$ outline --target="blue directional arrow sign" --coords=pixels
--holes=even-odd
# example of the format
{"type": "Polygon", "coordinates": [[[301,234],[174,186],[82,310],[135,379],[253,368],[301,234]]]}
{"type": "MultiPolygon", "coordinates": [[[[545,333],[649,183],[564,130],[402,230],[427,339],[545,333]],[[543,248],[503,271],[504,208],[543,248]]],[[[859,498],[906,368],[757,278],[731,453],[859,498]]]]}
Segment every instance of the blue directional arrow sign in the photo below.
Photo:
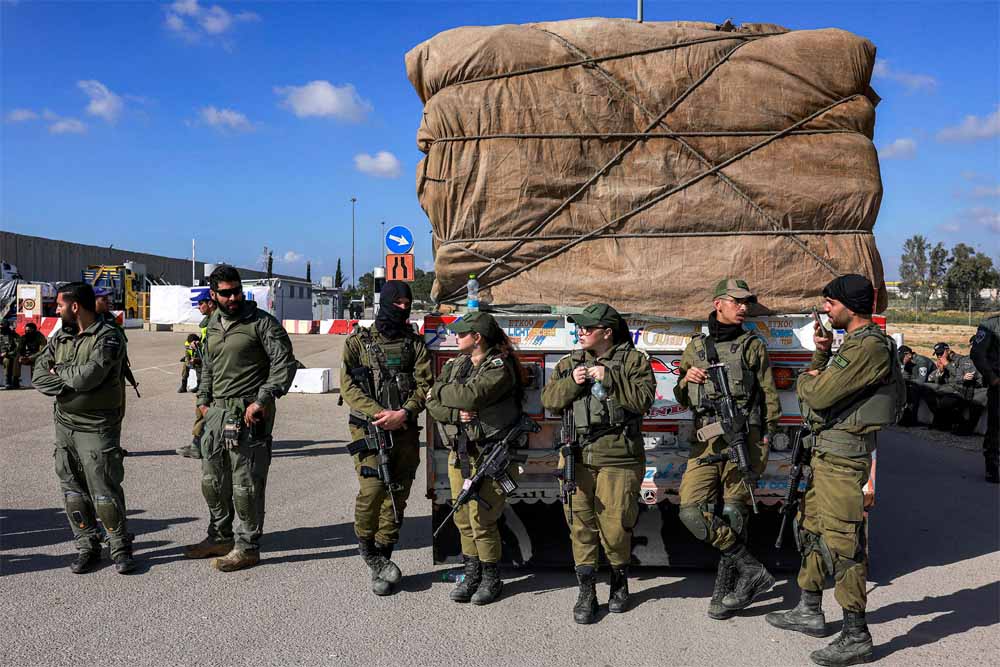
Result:
{"type": "Polygon", "coordinates": [[[397,254],[412,253],[413,249],[413,236],[411,231],[407,228],[403,226],[394,226],[386,232],[385,243],[386,247],[390,253],[397,254]]]}

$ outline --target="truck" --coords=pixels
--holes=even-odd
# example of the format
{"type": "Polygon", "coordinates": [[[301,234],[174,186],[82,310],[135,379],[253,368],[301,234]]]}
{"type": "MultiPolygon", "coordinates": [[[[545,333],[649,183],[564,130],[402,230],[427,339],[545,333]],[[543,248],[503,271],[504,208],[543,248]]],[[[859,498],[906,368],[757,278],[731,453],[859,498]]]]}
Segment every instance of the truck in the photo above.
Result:
{"type": "MultiPolygon", "coordinates": [[[[513,453],[520,460],[519,487],[509,498],[500,522],[504,561],[519,565],[555,565],[571,563],[571,549],[557,482],[559,415],[543,409],[540,396],[545,383],[551,380],[557,362],[579,346],[574,325],[567,320],[571,312],[496,312],[492,314],[515,345],[530,382],[525,393],[524,410],[542,429],[529,436],[527,448],[513,453]]],[[[678,518],[678,492],[693,437],[693,414],[674,399],[673,389],[679,379],[681,354],[694,334],[708,332],[707,322],[636,315],[627,317],[634,345],[648,355],[657,383],[655,402],[643,420],[646,466],[640,493],[640,515],[633,532],[633,564],[653,566],[705,567],[714,565],[716,551],[693,538],[678,518]]],[[[778,510],[788,486],[792,439],[802,422],[794,387],[799,374],[808,369],[812,356],[813,317],[810,313],[752,317],[743,325],[766,342],[782,409],[779,431],[772,440],[768,465],[754,490],[760,513],[753,516],[749,536],[752,551],[776,570],[797,567],[801,559],[791,539],[786,539],[780,551],[774,545],[781,519],[778,510]]],[[[448,479],[448,448],[432,418],[426,417],[426,495],[432,502],[432,533],[440,526],[450,509],[451,494],[448,479]]],[[[422,330],[436,376],[447,361],[457,355],[457,337],[446,328],[463,314],[434,314],[424,317],[422,330]]],[[[457,530],[449,524],[433,540],[434,563],[457,562],[461,554],[457,530]]],[[[873,457],[872,473],[865,488],[866,508],[874,504],[876,464],[873,457]]],[[[876,315],[875,321],[885,329],[886,319],[876,315]]],[[[836,332],[835,345],[842,339],[843,331],[836,332]]]]}
{"type": "Polygon", "coordinates": [[[124,311],[126,320],[142,317],[148,300],[148,291],[145,265],[127,261],[119,265],[90,265],[82,271],[82,280],[94,286],[108,291],[112,309],[124,311]]]}

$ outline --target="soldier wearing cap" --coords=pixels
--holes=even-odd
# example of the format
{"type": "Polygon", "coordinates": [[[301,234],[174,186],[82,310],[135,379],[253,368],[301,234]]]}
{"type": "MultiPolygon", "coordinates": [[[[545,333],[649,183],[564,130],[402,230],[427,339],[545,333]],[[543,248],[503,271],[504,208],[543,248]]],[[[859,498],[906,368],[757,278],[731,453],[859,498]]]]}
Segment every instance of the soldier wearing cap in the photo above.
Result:
{"type": "MultiPolygon", "coordinates": [[[[708,318],[708,335],[696,334],[682,355],[679,381],[674,390],[676,399],[694,412],[696,430],[711,425],[716,419],[713,405],[721,396],[721,388],[715,386],[705,369],[711,364],[724,364],[729,378],[730,390],[749,424],[746,443],[752,471],[757,478],[766,468],[769,451],[769,435],[777,431],[781,410],[764,340],[742,327],[749,309],[757,299],[744,280],[728,279],[718,282],[713,293],[713,309],[708,318]]],[[[703,441],[692,441],[686,469],[681,481],[679,518],[695,537],[719,550],[720,555],[715,585],[708,609],[709,617],[719,620],[729,618],[771,587],[775,579],[748,550],[747,543],[751,498],[746,484],[756,484],[755,480],[745,480],[733,461],[701,462],[701,458],[722,454],[728,445],[722,434],[703,441]],[[715,513],[720,494],[723,503],[721,517],[715,513]]]]}
{"type": "Polygon", "coordinates": [[[909,346],[903,345],[898,348],[899,361],[907,387],[907,402],[905,411],[899,423],[903,426],[914,425],[918,423],[918,413],[921,400],[927,393],[926,389],[927,381],[934,369],[934,362],[928,357],[915,353],[909,346]]]}
{"type": "Polygon", "coordinates": [[[1000,459],[1000,313],[987,318],[981,322],[973,339],[970,354],[976,368],[982,375],[988,391],[987,406],[987,430],[983,443],[983,449],[986,470],[985,475],[986,481],[995,484],[1000,482],[1000,473],[998,473],[998,459],[1000,459]]]}
{"type": "MultiPolygon", "coordinates": [[[[631,554],[631,534],[638,517],[638,498],[643,475],[645,459],[641,425],[655,398],[656,382],[648,357],[634,347],[626,321],[608,304],[594,304],[567,319],[576,324],[581,349],[560,359],[554,371],[554,379],[545,385],[541,398],[545,408],[557,412],[572,411],[576,439],[571,449],[576,463],[576,488],[563,510],[569,527],[579,592],[573,611],[576,623],[589,624],[597,618],[596,575],[599,551],[602,544],[611,567],[608,610],[614,613],[626,612],[629,595],[627,577],[631,554]]],[[[564,470],[565,461],[561,453],[559,467],[564,470]]]]}
{"type": "Polygon", "coordinates": [[[947,343],[939,342],[934,347],[935,369],[928,378],[937,391],[933,427],[945,430],[950,430],[957,435],[971,435],[977,426],[986,402],[983,376],[979,373],[970,357],[956,353],[947,343]]]}
{"type": "Polygon", "coordinates": [[[815,350],[810,370],[797,377],[797,388],[803,419],[811,431],[805,442],[810,449],[812,474],[796,519],[802,560],[797,580],[801,593],[799,604],[790,611],[768,613],[765,620],[774,627],[820,637],[828,635],[822,604],[823,590],[828,576],[835,580],[834,596],[844,611],[843,631],[830,645],[809,655],[815,664],[838,667],[872,661],[874,645],[865,618],[867,561],[864,489],[869,477],[879,429],[895,422],[903,404],[905,389],[894,342],[872,320],[876,292],[870,280],[854,273],[838,277],[824,288],[825,310],[834,328],[846,330],[843,342],[835,356],[831,351],[834,336],[823,325],[814,325],[815,350]]]}
{"type": "MultiPolygon", "coordinates": [[[[449,459],[449,480],[453,499],[461,492],[465,481],[473,476],[485,453],[522,422],[523,373],[512,344],[492,316],[483,312],[471,312],[448,327],[458,336],[459,355],[446,363],[438,379],[427,395],[426,410],[440,426],[452,450],[449,459]]],[[[487,478],[478,492],[486,504],[474,500],[465,504],[454,513],[454,522],[459,531],[464,564],[464,578],[449,595],[454,602],[484,605],[497,600],[503,588],[499,567],[502,549],[498,520],[503,512],[506,496],[498,484],[487,478]]],[[[516,474],[513,465],[508,474],[516,474]]]]}

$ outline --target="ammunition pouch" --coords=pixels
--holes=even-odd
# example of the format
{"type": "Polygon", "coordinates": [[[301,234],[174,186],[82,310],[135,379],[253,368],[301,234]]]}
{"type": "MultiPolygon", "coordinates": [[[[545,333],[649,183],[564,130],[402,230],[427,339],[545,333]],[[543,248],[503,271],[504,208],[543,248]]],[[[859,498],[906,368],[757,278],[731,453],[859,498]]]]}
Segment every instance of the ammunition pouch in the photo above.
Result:
{"type": "Polygon", "coordinates": [[[223,428],[222,437],[223,447],[228,450],[238,449],[239,444],[239,440],[243,423],[242,418],[230,415],[226,417],[223,428]]]}

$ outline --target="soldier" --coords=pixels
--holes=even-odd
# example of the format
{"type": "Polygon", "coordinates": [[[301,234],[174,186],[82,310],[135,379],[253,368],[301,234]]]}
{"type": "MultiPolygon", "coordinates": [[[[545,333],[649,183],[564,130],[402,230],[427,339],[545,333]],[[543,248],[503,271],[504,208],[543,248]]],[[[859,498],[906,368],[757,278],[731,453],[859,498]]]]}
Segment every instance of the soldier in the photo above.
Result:
{"type": "Polygon", "coordinates": [[[25,323],[25,332],[19,341],[17,353],[19,364],[33,368],[37,359],[44,350],[47,343],[46,337],[38,331],[37,326],[32,322],[25,323]]]}
{"type": "Polygon", "coordinates": [[[714,405],[722,396],[721,388],[715,386],[705,369],[711,364],[720,363],[726,366],[731,392],[742,413],[747,417],[746,446],[753,479],[744,479],[737,465],[728,459],[715,462],[702,461],[703,457],[720,456],[729,446],[723,435],[717,435],[704,442],[693,440],[679,492],[679,518],[695,537],[720,551],[715,585],[708,609],[708,617],[719,620],[731,617],[773,586],[774,578],[748,550],[747,545],[751,497],[747,486],[755,486],[768,461],[770,434],[777,432],[781,409],[764,340],[743,327],[748,310],[757,300],[744,280],[726,279],[716,285],[713,294],[713,309],[708,318],[708,335],[696,335],[682,354],[679,382],[673,391],[678,402],[691,408],[695,416],[695,429],[701,429],[717,421],[714,405]],[[715,513],[720,495],[723,503],[721,517],[715,513]]]}
{"type": "Polygon", "coordinates": [[[352,441],[364,445],[369,423],[388,432],[392,444],[389,467],[393,489],[387,489],[384,481],[375,476],[374,451],[363,449],[352,457],[360,485],[355,504],[355,532],[359,542],[359,552],[372,573],[372,591],[378,595],[389,595],[402,578],[399,569],[390,559],[398,538],[406,504],[419,463],[419,429],[417,418],[422,409],[433,380],[430,358],[423,339],[408,324],[413,296],[407,283],[400,281],[386,281],[381,289],[380,306],[372,329],[358,327],[345,341],[340,383],[342,397],[351,408],[349,424],[352,441]],[[392,406],[387,403],[390,395],[399,399],[398,405],[392,406]]]}
{"type": "MultiPolygon", "coordinates": [[[[458,497],[465,481],[473,476],[487,449],[503,439],[522,420],[523,372],[510,341],[491,315],[483,312],[470,312],[449,327],[458,337],[458,356],[446,362],[436,383],[428,393],[426,406],[429,414],[442,426],[452,448],[449,458],[449,480],[453,499],[458,497]]],[[[503,586],[498,564],[501,557],[501,540],[498,523],[507,498],[497,483],[487,478],[478,493],[489,505],[473,500],[454,512],[454,522],[460,534],[465,577],[449,595],[454,602],[488,605],[499,597],[503,586]]]]}
{"type": "Polygon", "coordinates": [[[929,382],[935,384],[937,389],[937,398],[934,410],[934,427],[951,431],[957,435],[973,435],[985,406],[985,402],[983,377],[979,373],[970,357],[956,353],[945,343],[939,343],[934,346],[934,353],[937,358],[934,370],[929,377],[929,382]]]}
{"type": "Polygon", "coordinates": [[[78,574],[93,570],[101,558],[101,533],[96,521],[99,516],[108,534],[111,556],[117,572],[124,574],[136,569],[132,554],[132,537],[126,528],[126,505],[122,483],[124,478],[123,455],[120,445],[121,424],[124,414],[123,364],[126,344],[120,331],[97,316],[92,286],[75,281],[57,289],[57,311],[62,321],[62,328],[49,342],[35,363],[32,382],[41,393],[55,398],[55,466],[64,498],[65,508],[79,552],[69,569],[78,574]]]}
{"type": "Polygon", "coordinates": [[[10,390],[20,388],[20,367],[17,357],[17,353],[20,337],[7,321],[3,319],[0,323],[0,357],[3,365],[5,378],[4,389],[10,390]]]}
{"type": "Polygon", "coordinates": [[[894,343],[872,320],[875,292],[872,283],[861,275],[844,275],[824,287],[825,307],[833,327],[847,332],[838,353],[831,359],[832,334],[818,324],[813,327],[816,347],[810,370],[798,377],[797,390],[804,420],[810,429],[812,475],[797,520],[802,560],[797,582],[801,590],[801,600],[793,610],[766,614],[766,621],[776,627],[823,638],[827,633],[821,598],[827,576],[835,577],[835,598],[844,611],[843,631],[830,645],[811,654],[812,661],[819,665],[842,666],[872,661],[874,645],[865,620],[867,555],[863,488],[869,477],[877,433],[883,426],[893,423],[902,407],[905,392],[894,343]]]}
{"type": "Polygon", "coordinates": [[[935,366],[933,361],[929,358],[915,353],[909,346],[903,345],[898,350],[899,358],[907,388],[907,402],[903,417],[900,421],[900,425],[904,426],[915,425],[919,422],[918,415],[921,399],[925,397],[925,386],[935,366]]]}
{"type": "MultiPolygon", "coordinates": [[[[204,429],[204,416],[196,401],[195,410],[195,419],[192,430],[192,444],[175,449],[176,453],[187,458],[201,459],[200,442],[204,429]]],[[[199,336],[200,349],[203,355],[208,324],[212,315],[216,309],[216,304],[206,293],[198,301],[198,310],[203,316],[199,326],[199,336]]],[[[202,380],[199,375],[199,386],[202,380]]]]}
{"type": "Polygon", "coordinates": [[[1000,475],[998,475],[998,458],[1000,458],[1000,407],[1000,313],[987,318],[981,322],[973,339],[970,355],[978,371],[982,376],[987,387],[987,430],[983,443],[983,449],[986,471],[985,475],[986,481],[995,484],[1000,482],[1000,475]]]}
{"type": "MultiPolygon", "coordinates": [[[[655,400],[656,380],[647,355],[635,349],[626,321],[611,306],[599,303],[588,306],[582,313],[567,318],[575,324],[581,350],[561,358],[554,371],[554,379],[543,387],[542,400],[544,407],[555,412],[572,411],[576,439],[571,448],[575,464],[575,480],[563,480],[562,484],[575,481],[575,492],[563,508],[569,528],[579,592],[573,611],[575,623],[593,624],[598,610],[595,581],[599,551],[602,544],[611,567],[608,610],[613,613],[626,612],[629,596],[627,577],[630,562],[632,530],[638,518],[638,498],[645,467],[644,445],[641,430],[642,418],[655,400]]],[[[565,459],[561,453],[559,467],[564,470],[565,459]]]]}
{"type": "Polygon", "coordinates": [[[221,265],[210,274],[211,294],[219,309],[209,320],[206,336],[202,374],[197,403],[206,419],[201,443],[202,465],[202,489],[210,514],[207,538],[184,549],[188,558],[214,557],[210,564],[219,571],[228,572],[253,566],[259,562],[259,544],[263,529],[266,479],[271,459],[272,431],[276,413],[275,401],[287,392],[293,381],[297,366],[288,335],[275,318],[245,299],[238,271],[233,266],[221,265]],[[236,514],[241,522],[234,535],[233,525],[236,514]]]}
{"type": "Polygon", "coordinates": [[[196,383],[196,387],[191,391],[197,394],[197,386],[200,382],[201,360],[201,344],[199,335],[193,333],[188,335],[184,345],[184,355],[180,361],[182,364],[180,385],[176,393],[188,393],[187,386],[191,370],[195,371],[196,383]]]}
{"type": "MultiPolygon", "coordinates": [[[[125,343],[125,348],[123,358],[123,371],[126,382],[132,386],[138,398],[139,397],[138,384],[131,369],[128,353],[128,338],[122,325],[118,323],[117,319],[112,311],[109,298],[111,292],[105,288],[97,287],[93,288],[95,296],[95,312],[98,318],[119,330],[125,343]]],[[[123,411],[126,400],[126,384],[124,381],[121,386],[123,411]]],[[[129,456],[130,452],[122,447],[122,456],[129,456]]]]}

